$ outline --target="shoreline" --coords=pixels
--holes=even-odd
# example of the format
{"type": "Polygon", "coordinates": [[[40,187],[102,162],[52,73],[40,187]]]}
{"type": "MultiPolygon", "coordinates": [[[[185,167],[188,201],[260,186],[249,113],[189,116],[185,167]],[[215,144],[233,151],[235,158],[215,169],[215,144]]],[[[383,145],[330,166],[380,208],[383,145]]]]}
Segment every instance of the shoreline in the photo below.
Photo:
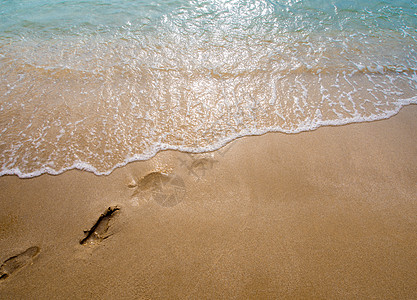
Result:
{"type": "Polygon", "coordinates": [[[128,158],[123,162],[118,163],[108,171],[99,172],[98,170],[89,163],[81,162],[76,163],[70,167],[62,169],[58,171],[47,168],[23,174],[19,169],[11,169],[6,171],[0,172],[0,178],[3,176],[16,176],[21,179],[26,179],[35,178],[44,175],[49,175],[56,176],[69,171],[75,170],[92,173],[98,176],[109,176],[117,169],[122,168],[131,163],[146,161],[152,159],[160,153],[166,151],[175,151],[190,154],[202,154],[215,152],[240,139],[254,137],[262,136],[275,133],[287,135],[293,135],[303,133],[312,132],[324,127],[333,127],[346,126],[352,124],[368,123],[387,120],[397,115],[403,108],[417,105],[417,96],[412,98],[399,101],[400,102],[407,102],[406,104],[402,104],[395,110],[387,112],[385,117],[381,118],[377,116],[371,116],[367,118],[359,118],[355,117],[350,119],[346,119],[341,123],[337,120],[324,122],[320,122],[309,129],[299,129],[293,132],[286,132],[285,130],[274,128],[268,128],[263,130],[258,133],[252,133],[249,131],[245,133],[241,133],[226,139],[220,141],[213,145],[194,150],[190,148],[178,146],[178,147],[167,145],[166,144],[158,145],[152,152],[152,154],[144,154],[138,155],[128,158]]]}
{"type": "Polygon", "coordinates": [[[417,253],[417,200],[417,137],[417,105],[410,104],[388,119],[337,126],[323,126],[313,131],[291,134],[273,133],[239,138],[212,152],[195,154],[164,149],[149,160],[132,162],[104,176],[78,170],[70,170],[58,175],[45,175],[24,179],[12,175],[0,176],[0,264],[31,247],[39,247],[39,253],[24,266],[0,283],[0,294],[7,298],[69,298],[246,298],[410,298],[417,293],[417,265],[414,261],[417,253]],[[79,243],[84,237],[83,229],[89,231],[106,209],[116,205],[121,208],[99,236],[109,235],[86,246],[79,243]]]}

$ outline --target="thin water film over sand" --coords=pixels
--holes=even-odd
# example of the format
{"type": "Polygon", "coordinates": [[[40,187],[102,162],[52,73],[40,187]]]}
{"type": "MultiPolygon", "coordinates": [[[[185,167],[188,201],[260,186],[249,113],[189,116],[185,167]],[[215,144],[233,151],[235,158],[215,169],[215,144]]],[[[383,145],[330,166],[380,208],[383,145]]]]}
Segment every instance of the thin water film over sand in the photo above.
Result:
{"type": "Polygon", "coordinates": [[[234,0],[137,2],[133,1],[61,1],[38,0],[15,3],[1,1],[0,44],[0,174],[16,174],[24,178],[46,173],[56,174],[72,168],[86,169],[99,174],[106,174],[130,161],[150,158],[162,149],[177,149],[194,152],[213,150],[240,136],[276,131],[290,133],[312,130],[323,125],[336,125],[387,118],[398,112],[403,105],[417,102],[416,5],[411,1],[324,2],[320,1],[248,1],[234,0]]]}

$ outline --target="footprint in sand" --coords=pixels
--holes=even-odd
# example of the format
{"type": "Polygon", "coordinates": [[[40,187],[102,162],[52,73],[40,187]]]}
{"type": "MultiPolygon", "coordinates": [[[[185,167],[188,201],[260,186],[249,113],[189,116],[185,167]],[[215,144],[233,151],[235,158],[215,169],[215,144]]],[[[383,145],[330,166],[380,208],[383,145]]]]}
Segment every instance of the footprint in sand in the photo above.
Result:
{"type": "Polygon", "coordinates": [[[193,176],[198,180],[202,179],[206,174],[209,171],[213,169],[215,164],[219,162],[218,160],[217,160],[212,157],[202,157],[198,155],[189,154],[183,158],[177,158],[180,162],[180,167],[186,168],[188,170],[188,174],[193,176]]]}
{"type": "Polygon", "coordinates": [[[38,255],[40,251],[39,247],[34,246],[29,248],[25,251],[15,256],[13,256],[4,261],[0,268],[0,281],[4,280],[14,273],[22,268],[27,265],[32,263],[34,258],[38,255]]]}
{"type": "Polygon", "coordinates": [[[185,192],[185,185],[183,180],[180,176],[173,174],[164,174],[160,172],[152,172],[141,178],[128,186],[130,188],[134,188],[135,190],[132,196],[133,197],[141,198],[147,201],[153,199],[155,202],[164,207],[172,207],[180,203],[183,199],[185,192]]]}
{"type": "Polygon", "coordinates": [[[85,236],[80,242],[81,245],[92,245],[100,243],[103,240],[109,237],[111,235],[107,234],[111,221],[114,217],[117,211],[121,210],[118,206],[114,206],[110,207],[102,214],[100,216],[94,225],[88,230],[84,231],[85,236]]]}

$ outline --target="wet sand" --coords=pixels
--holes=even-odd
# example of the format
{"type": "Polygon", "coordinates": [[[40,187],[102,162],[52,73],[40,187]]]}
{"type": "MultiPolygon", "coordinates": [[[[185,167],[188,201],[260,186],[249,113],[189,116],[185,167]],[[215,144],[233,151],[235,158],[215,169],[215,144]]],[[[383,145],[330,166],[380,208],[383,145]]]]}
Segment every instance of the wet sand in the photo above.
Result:
{"type": "Polygon", "coordinates": [[[20,179],[14,176],[0,177],[0,264],[4,262],[1,272],[10,274],[0,281],[0,298],[145,299],[203,299],[340,298],[411,299],[417,294],[417,107],[412,105],[402,109],[398,115],[387,120],[334,127],[322,127],[315,131],[290,135],[275,133],[240,139],[215,152],[197,155],[168,151],[162,152],[149,161],[132,163],[105,177],[75,170],[56,176],[45,175],[31,179],[20,179]],[[106,214],[106,208],[118,206],[119,210],[106,214]]]}

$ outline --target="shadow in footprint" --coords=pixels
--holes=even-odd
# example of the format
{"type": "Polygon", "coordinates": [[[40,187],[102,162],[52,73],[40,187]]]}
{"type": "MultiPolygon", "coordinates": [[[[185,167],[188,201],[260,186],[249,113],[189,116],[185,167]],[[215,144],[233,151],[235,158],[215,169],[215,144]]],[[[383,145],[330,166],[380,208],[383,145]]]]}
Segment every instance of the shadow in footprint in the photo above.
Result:
{"type": "Polygon", "coordinates": [[[40,250],[40,248],[36,246],[34,246],[29,248],[25,251],[15,256],[13,256],[9,258],[1,265],[0,270],[0,281],[5,279],[9,277],[9,276],[22,268],[27,265],[32,263],[34,258],[39,254],[40,250]]]}
{"type": "Polygon", "coordinates": [[[114,216],[116,212],[121,209],[117,206],[113,206],[115,207],[110,207],[101,215],[93,226],[88,230],[84,231],[85,236],[80,242],[81,245],[87,245],[96,244],[109,237],[107,234],[108,228],[109,230],[111,220],[114,216]]]}

